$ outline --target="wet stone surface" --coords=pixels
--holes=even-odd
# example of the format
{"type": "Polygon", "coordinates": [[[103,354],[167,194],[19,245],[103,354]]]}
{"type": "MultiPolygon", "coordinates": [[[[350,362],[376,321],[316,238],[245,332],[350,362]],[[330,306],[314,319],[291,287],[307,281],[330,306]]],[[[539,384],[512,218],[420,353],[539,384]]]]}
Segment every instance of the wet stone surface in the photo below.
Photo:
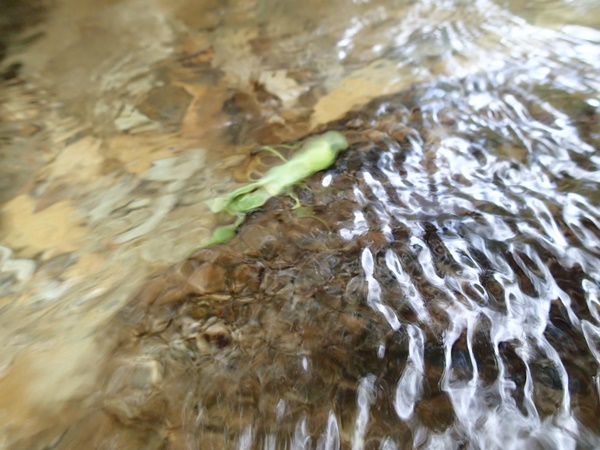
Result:
{"type": "Polygon", "coordinates": [[[600,448],[598,422],[600,343],[600,200],[598,182],[600,37],[591,1],[388,1],[350,2],[343,0],[304,2],[251,1],[9,0],[0,5],[0,219],[0,445],[11,449],[72,448],[129,449],[250,448],[271,449],[524,448],[600,448]],[[230,223],[231,217],[209,214],[207,200],[258,177],[279,161],[260,146],[294,142],[329,128],[340,129],[353,144],[332,168],[295,188],[303,207],[293,211],[290,197],[275,198],[251,216],[231,242],[187,257],[216,225],[230,223]]]}
{"type": "MultiPolygon", "coordinates": [[[[285,418],[280,432],[292,431],[296,421],[303,415],[322,410],[326,412],[330,405],[347,398],[352,402],[358,381],[367,374],[376,373],[392,386],[406,356],[407,351],[405,339],[385,326],[365,305],[358,306],[356,299],[346,299],[345,292],[349,280],[360,275],[355,262],[359,248],[349,248],[346,241],[328,239],[328,233],[317,230],[306,231],[305,223],[311,219],[293,217],[290,213],[280,212],[262,212],[249,219],[242,233],[228,245],[200,251],[186,263],[196,267],[187,277],[180,273],[167,275],[152,283],[162,284],[163,289],[141,294],[142,301],[123,317],[126,322],[142,317],[142,321],[134,320],[131,326],[137,336],[132,343],[128,337],[120,350],[126,355],[141,346],[145,340],[159,338],[166,344],[153,357],[164,362],[166,377],[161,389],[151,386],[160,395],[167,397],[173,411],[185,410],[184,402],[188,395],[201,403],[204,413],[203,429],[230,430],[234,435],[250,424],[265,432],[277,421],[278,405],[285,405],[285,418]],[[286,223],[285,230],[267,246],[248,246],[246,251],[236,251],[235,247],[245,247],[242,238],[253,229],[263,232],[270,222],[282,220],[286,223]],[[309,238],[320,242],[321,247],[309,252],[303,242],[309,238]],[[171,389],[179,391],[185,378],[185,390],[172,397],[163,391],[171,384],[171,389]],[[385,364],[377,357],[377,348],[387,346],[385,364]],[[281,258],[293,252],[297,255],[293,263],[281,258]],[[239,415],[241,423],[231,423],[231,418],[239,415]],[[260,423],[254,421],[255,413],[261,418],[260,423]],[[283,246],[292,250],[282,253],[283,246]]],[[[119,400],[127,411],[127,422],[131,413],[144,424],[147,405],[140,402],[141,397],[132,398],[120,395],[119,400]]],[[[114,408],[109,394],[106,406],[108,412],[121,419],[123,412],[114,408]]],[[[173,420],[169,415],[162,420],[173,420]]]]}
{"type": "MultiPolygon", "coordinates": [[[[570,420],[581,432],[580,443],[594,442],[600,408],[593,381],[599,366],[585,343],[594,337],[593,319],[599,314],[586,300],[586,290],[597,289],[597,252],[577,236],[600,236],[592,206],[583,210],[589,219],[576,234],[566,222],[560,206],[565,197],[557,191],[543,202],[534,195],[515,198],[509,194],[536,169],[536,161],[519,162],[500,153],[507,143],[496,127],[507,117],[487,116],[486,133],[467,131],[472,111],[459,109],[455,94],[472,95],[467,82],[445,87],[451,100],[432,98],[430,85],[377,101],[333,126],[346,134],[351,146],[328,172],[317,174],[296,190],[305,209],[293,211],[289,197],[274,198],[247,219],[231,242],[200,250],[165,273],[154,277],[120,315],[112,331],[118,336],[115,361],[102,396],[102,409],[121,430],[141,440],[149,426],[164,438],[164,448],[224,448],[285,448],[327,448],[323,442],[339,442],[340,448],[350,448],[362,441],[364,448],[414,448],[437,444],[458,448],[483,438],[483,447],[495,448],[489,432],[497,423],[504,432],[521,425],[560,434],[565,429],[543,419],[570,420]],[[443,155],[450,150],[473,170],[467,174],[443,155]],[[501,192],[493,201],[478,196],[477,186],[501,192]],[[567,240],[560,249],[549,242],[549,231],[567,240]]],[[[532,121],[543,120],[550,126],[557,125],[540,114],[541,104],[534,99],[521,103],[532,121]]],[[[544,446],[544,439],[522,430],[524,442],[544,446]]],[[[508,140],[508,144],[521,148],[525,144],[508,140]]]]}

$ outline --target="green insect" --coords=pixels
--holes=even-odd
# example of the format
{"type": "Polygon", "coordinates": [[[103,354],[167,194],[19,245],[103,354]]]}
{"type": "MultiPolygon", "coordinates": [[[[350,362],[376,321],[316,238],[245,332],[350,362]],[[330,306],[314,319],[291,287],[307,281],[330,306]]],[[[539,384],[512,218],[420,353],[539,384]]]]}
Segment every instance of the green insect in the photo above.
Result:
{"type": "MultiPolygon", "coordinates": [[[[238,220],[233,224],[219,227],[214,231],[212,237],[202,246],[225,242],[234,236],[236,228],[242,223],[246,214],[262,206],[272,197],[286,193],[290,194],[291,187],[312,175],[331,166],[336,160],[338,153],[348,148],[348,143],[344,135],[336,131],[328,131],[322,135],[309,139],[291,159],[282,165],[271,168],[262,178],[257,181],[241,187],[228,194],[215,200],[209,204],[211,211],[216,213],[223,212],[238,216],[238,220]]],[[[300,206],[296,198],[297,206],[300,206]]]]}

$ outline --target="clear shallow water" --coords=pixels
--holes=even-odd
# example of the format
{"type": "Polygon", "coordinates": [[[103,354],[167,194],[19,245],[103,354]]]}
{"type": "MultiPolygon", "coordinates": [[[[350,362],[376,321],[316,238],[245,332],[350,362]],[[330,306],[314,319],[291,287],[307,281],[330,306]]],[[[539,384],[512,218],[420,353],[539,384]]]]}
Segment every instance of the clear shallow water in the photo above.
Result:
{"type": "MultiPolygon", "coordinates": [[[[580,433],[573,416],[591,414],[587,424],[595,429],[597,398],[592,399],[597,371],[594,343],[589,348],[591,355],[580,351],[596,339],[598,271],[598,211],[594,200],[560,187],[576,178],[593,193],[598,172],[595,151],[572,127],[561,121],[561,114],[550,105],[507,80],[497,85],[492,77],[474,77],[461,85],[427,89],[418,102],[424,131],[443,126],[444,130],[432,139],[414,134],[400,170],[390,163],[397,148],[380,156],[376,170],[364,171],[365,216],[378,217],[373,223],[343,230],[354,236],[375,228],[387,233],[392,243],[400,228],[407,239],[401,251],[364,249],[360,261],[368,281],[370,305],[384,315],[391,328],[404,328],[409,338],[409,361],[398,381],[394,403],[398,417],[415,421],[415,433],[426,448],[439,441],[444,449],[456,446],[456,435],[423,433],[413,407],[422,397],[428,374],[423,361],[425,349],[433,344],[421,331],[434,328],[442,337],[433,341],[444,349],[444,371],[437,383],[451,400],[456,422],[450,429],[464,435],[472,448],[575,448],[580,433]],[[403,323],[385,302],[380,284],[390,273],[402,291],[403,299],[419,319],[403,323]],[[509,145],[524,152],[519,155],[502,153],[509,145]],[[378,259],[380,276],[374,276],[378,259]]],[[[592,448],[598,445],[596,439],[584,439],[592,448]]]]}
{"type": "MultiPolygon", "coordinates": [[[[598,448],[598,372],[600,253],[598,84],[600,36],[581,15],[567,27],[538,10],[492,3],[422,2],[389,6],[361,3],[340,14],[335,3],[325,5],[317,23],[323,50],[310,47],[301,31],[315,18],[310,9],[238,4],[225,24],[217,19],[228,11],[218,8],[209,36],[216,53],[211,67],[192,66],[194,73],[217,91],[221,74],[237,96],[223,107],[227,120],[171,122],[177,101],[159,115],[140,107],[153,121],[122,115],[119,75],[131,96],[137,66],[116,66],[104,85],[113,94],[99,101],[96,92],[75,94],[68,111],[87,98],[83,116],[96,119],[114,116],[117,131],[140,136],[140,148],[175,146],[177,159],[158,152],[154,170],[118,156],[125,144],[99,152],[104,168],[87,179],[66,180],[78,186],[94,185],[96,192],[80,198],[80,211],[90,210],[91,240],[110,241],[103,253],[92,245],[100,267],[110,264],[115,272],[135,273],[143,287],[137,296],[132,285],[120,292],[118,276],[107,290],[75,271],[79,284],[70,299],[68,283],[41,284],[45,279],[70,281],[54,258],[74,250],[63,247],[48,256],[15,246],[10,261],[33,261],[37,292],[34,307],[56,300],[35,319],[71,318],[43,328],[27,317],[27,294],[5,308],[6,335],[45,371],[43,352],[31,351],[46,330],[71,339],[55,339],[54,352],[62,348],[67,366],[37,378],[18,355],[4,373],[5,386],[34,390],[25,402],[20,396],[3,413],[31,411],[19,403],[35,403],[34,416],[46,423],[30,432],[5,430],[7,448],[80,448],[92,441],[97,448],[486,448],[598,448]],[[343,116],[350,105],[376,99],[330,127],[344,131],[352,145],[331,170],[314,178],[298,194],[311,213],[298,218],[286,199],[277,199],[250,217],[232,243],[185,257],[202,236],[190,224],[206,210],[186,208],[226,190],[253,170],[244,147],[210,156],[181,144],[181,136],[203,143],[202,122],[242,143],[278,139],[272,117],[300,130],[343,116]],[[267,93],[249,94],[244,85],[255,77],[257,49],[268,44],[261,65],[280,68],[287,50],[296,64],[317,64],[292,83],[270,71],[267,93]],[[87,360],[96,351],[92,370],[81,372],[72,356],[87,360]],[[103,344],[99,348],[73,344],[81,334],[103,344]],[[73,315],[81,303],[87,311],[104,310],[103,317],[73,315]],[[247,104],[253,95],[268,112],[267,119],[247,104]],[[149,139],[143,128],[168,136],[159,144],[149,139]],[[142,281],[151,269],[139,260],[153,261],[154,281],[142,281]],[[72,392],[62,386],[74,380],[84,387],[72,392]],[[155,263],[182,261],[167,271],[155,263]],[[163,255],[176,242],[185,249],[163,255]],[[123,162],[127,172],[119,174],[115,160],[123,162]],[[251,31],[237,36],[241,23],[251,31]],[[284,23],[298,32],[283,33],[284,23]]],[[[113,127],[102,121],[88,125],[112,139],[113,127]]],[[[18,191],[53,204],[43,188],[18,191]]],[[[7,280],[7,293],[23,288],[17,276],[7,280]]],[[[584,2],[574,9],[553,1],[552,10],[587,10],[584,2]]],[[[74,197],[64,188],[51,191],[58,199],[74,197]]],[[[174,95],[152,97],[159,106],[174,95]]],[[[57,179],[64,184],[66,169],[60,167],[57,179]]],[[[219,107],[201,117],[223,114],[219,107]]],[[[158,69],[148,72],[153,87],[158,69]]],[[[118,9],[104,11],[108,21],[118,9]]],[[[54,65],[56,77],[68,77],[54,65]]]]}

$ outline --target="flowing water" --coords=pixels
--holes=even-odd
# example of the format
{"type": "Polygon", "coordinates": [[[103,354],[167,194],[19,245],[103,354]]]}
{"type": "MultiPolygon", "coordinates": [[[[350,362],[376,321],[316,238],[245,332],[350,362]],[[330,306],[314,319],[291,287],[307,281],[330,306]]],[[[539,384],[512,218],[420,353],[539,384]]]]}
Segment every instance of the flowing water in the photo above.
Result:
{"type": "Polygon", "coordinates": [[[9,2],[0,9],[3,37],[0,94],[0,202],[0,263],[1,315],[0,444],[3,448],[198,449],[600,449],[600,127],[600,34],[593,1],[310,1],[150,2],[130,1],[62,2],[9,2]],[[343,132],[351,144],[331,168],[310,178],[296,189],[302,208],[282,195],[249,216],[229,243],[193,251],[216,224],[232,220],[209,213],[205,201],[233,189],[274,163],[259,146],[297,140],[329,128],[343,132]]]}

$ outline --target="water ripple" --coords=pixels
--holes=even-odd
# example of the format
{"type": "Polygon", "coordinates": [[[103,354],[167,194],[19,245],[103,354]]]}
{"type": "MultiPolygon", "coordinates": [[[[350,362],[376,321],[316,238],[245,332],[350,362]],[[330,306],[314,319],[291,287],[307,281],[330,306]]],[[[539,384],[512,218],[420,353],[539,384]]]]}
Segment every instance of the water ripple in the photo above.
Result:
{"type": "MultiPolygon", "coordinates": [[[[367,29],[386,19],[386,45],[379,50],[398,74],[422,82],[398,94],[382,97],[333,125],[348,135],[351,145],[330,170],[298,190],[320,223],[293,216],[278,198],[250,216],[235,239],[222,247],[205,249],[185,262],[172,276],[185,285],[177,297],[168,278],[166,292],[143,295],[159,298],[151,308],[149,331],[139,340],[155,338],[168,349],[164,373],[176,379],[199,373],[182,418],[198,446],[211,437],[214,443],[234,436],[238,448],[343,449],[555,449],[600,448],[600,199],[599,114],[600,33],[583,27],[542,28],[533,26],[489,0],[402,2],[402,18],[387,17],[385,7],[353,23],[338,45],[339,60],[351,59],[367,29]],[[199,334],[192,336],[190,322],[199,334]]],[[[113,406],[112,413],[128,418],[129,410],[113,406]]],[[[112,399],[118,407],[126,400],[112,399]]]]}
{"type": "MultiPolygon", "coordinates": [[[[600,362],[599,258],[600,214],[596,193],[600,170],[593,143],[555,97],[542,95],[543,90],[574,101],[585,101],[596,82],[584,75],[577,85],[540,67],[527,77],[522,70],[477,75],[458,83],[446,81],[422,88],[414,94],[413,110],[402,100],[391,99],[376,108],[384,116],[392,111],[406,135],[402,145],[379,142],[376,153],[367,158],[354,194],[359,206],[353,228],[342,231],[343,238],[351,239],[375,230],[381,232],[389,246],[381,256],[375,249],[363,248],[361,262],[368,286],[367,304],[385,318],[390,327],[408,336],[408,357],[395,387],[394,408],[399,419],[408,423],[413,431],[413,446],[420,448],[453,448],[454,433],[466,437],[474,448],[575,448],[579,445],[599,445],[597,435],[589,432],[590,418],[580,416],[587,410],[598,410],[598,366],[600,362]],[[429,377],[424,349],[436,341],[432,330],[440,331],[444,357],[439,386],[448,395],[456,418],[453,427],[438,434],[423,430],[414,407],[424,396],[424,383],[429,377]],[[381,283],[387,271],[396,282],[402,303],[412,312],[383,303],[387,295],[381,283]],[[583,354],[588,348],[587,367],[571,353],[583,354]],[[593,393],[593,399],[583,399],[581,392],[593,393]],[[405,239],[396,240],[401,229],[405,239]]],[[[597,54],[587,43],[578,40],[576,53],[597,54]]],[[[555,53],[542,55],[554,62],[555,53]]]]}

